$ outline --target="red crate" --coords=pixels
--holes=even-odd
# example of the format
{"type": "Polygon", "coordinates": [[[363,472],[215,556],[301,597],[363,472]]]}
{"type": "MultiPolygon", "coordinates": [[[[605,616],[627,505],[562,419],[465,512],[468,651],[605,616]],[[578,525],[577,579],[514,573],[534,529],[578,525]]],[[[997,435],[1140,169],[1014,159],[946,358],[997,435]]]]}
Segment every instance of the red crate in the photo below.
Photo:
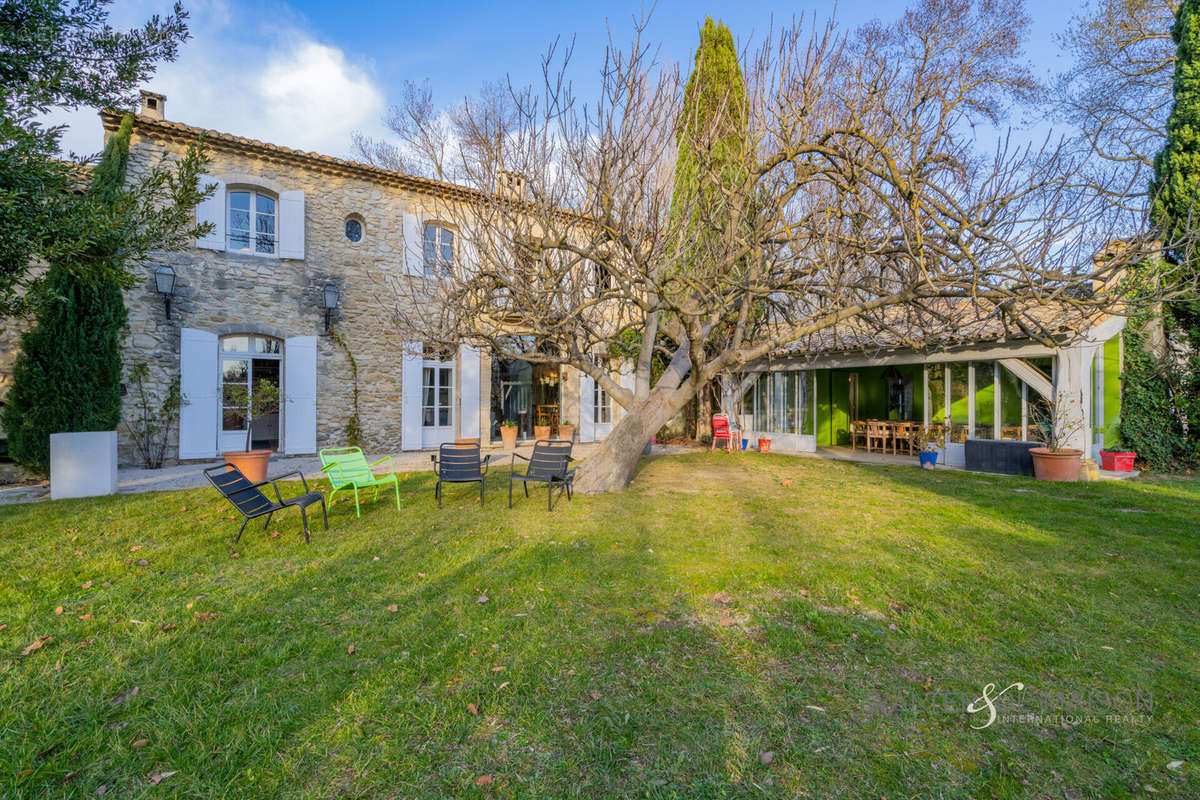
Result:
{"type": "Polygon", "coordinates": [[[1133,452],[1125,452],[1101,450],[1101,465],[1103,469],[1113,471],[1132,471],[1134,468],[1134,462],[1137,454],[1133,452]]]}

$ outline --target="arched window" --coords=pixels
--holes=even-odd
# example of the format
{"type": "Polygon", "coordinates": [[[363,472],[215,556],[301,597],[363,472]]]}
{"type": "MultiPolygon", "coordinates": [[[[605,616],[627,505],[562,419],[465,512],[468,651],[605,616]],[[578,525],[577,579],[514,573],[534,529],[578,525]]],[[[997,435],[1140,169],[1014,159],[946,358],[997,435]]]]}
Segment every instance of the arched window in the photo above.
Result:
{"type": "Polygon", "coordinates": [[[427,223],[424,228],[424,269],[426,277],[435,277],[447,272],[454,262],[454,232],[436,223],[427,223]]]}
{"type": "Polygon", "coordinates": [[[273,255],[277,253],[277,198],[261,189],[249,188],[239,188],[228,191],[228,250],[236,252],[243,252],[264,255],[273,255]]]}

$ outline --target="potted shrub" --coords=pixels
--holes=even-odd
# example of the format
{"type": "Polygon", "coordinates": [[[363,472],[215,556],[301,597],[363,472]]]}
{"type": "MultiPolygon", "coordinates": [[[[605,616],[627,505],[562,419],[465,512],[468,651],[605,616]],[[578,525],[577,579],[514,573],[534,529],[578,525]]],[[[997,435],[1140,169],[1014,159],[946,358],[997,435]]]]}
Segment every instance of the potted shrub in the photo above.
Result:
{"type": "Polygon", "coordinates": [[[250,420],[247,425],[246,445],[244,450],[225,452],[221,454],[225,461],[239,469],[248,480],[255,483],[266,480],[269,458],[272,453],[271,449],[251,449],[254,429],[253,420],[273,414],[278,418],[280,395],[278,384],[265,380],[257,383],[254,388],[249,403],[250,420]]]}
{"type": "Polygon", "coordinates": [[[500,428],[501,437],[503,445],[506,449],[515,449],[518,430],[517,424],[511,420],[506,420],[501,423],[500,428]]]}
{"type": "Polygon", "coordinates": [[[551,435],[552,426],[548,424],[544,425],[534,425],[533,429],[534,437],[536,441],[546,440],[550,439],[551,435]]]}
{"type": "Polygon", "coordinates": [[[1038,427],[1045,432],[1047,440],[1044,446],[1031,448],[1035,477],[1039,480],[1063,482],[1076,482],[1079,478],[1083,451],[1063,446],[1065,442],[1080,426],[1078,415],[1070,412],[1078,401],[1071,399],[1063,401],[1051,402],[1031,406],[1031,412],[1039,423],[1038,427]]]}
{"type": "Polygon", "coordinates": [[[1116,444],[1113,450],[1100,450],[1102,469],[1113,471],[1133,471],[1136,457],[1135,452],[1124,449],[1119,429],[1115,431],[1116,444]]]}
{"type": "Polygon", "coordinates": [[[558,426],[558,437],[563,440],[572,441],[574,437],[575,425],[569,422],[560,422],[558,426]]]}
{"type": "Polygon", "coordinates": [[[934,469],[938,459],[941,443],[941,435],[934,432],[923,426],[916,429],[910,438],[913,448],[918,454],[920,465],[923,469],[934,469]]]}

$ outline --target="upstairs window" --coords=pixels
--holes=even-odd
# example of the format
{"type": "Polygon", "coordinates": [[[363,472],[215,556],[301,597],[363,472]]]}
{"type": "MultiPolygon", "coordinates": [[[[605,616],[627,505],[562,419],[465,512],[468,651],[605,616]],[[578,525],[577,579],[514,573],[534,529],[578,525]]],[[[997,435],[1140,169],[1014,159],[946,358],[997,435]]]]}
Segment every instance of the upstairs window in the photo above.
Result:
{"type": "Polygon", "coordinates": [[[274,196],[255,190],[233,190],[228,193],[228,230],[229,250],[263,255],[273,255],[277,253],[277,239],[276,230],[277,202],[274,196]]]}
{"type": "Polygon", "coordinates": [[[424,269],[426,277],[433,277],[446,274],[454,264],[454,235],[453,231],[435,224],[427,224],[424,228],[424,269]]]}

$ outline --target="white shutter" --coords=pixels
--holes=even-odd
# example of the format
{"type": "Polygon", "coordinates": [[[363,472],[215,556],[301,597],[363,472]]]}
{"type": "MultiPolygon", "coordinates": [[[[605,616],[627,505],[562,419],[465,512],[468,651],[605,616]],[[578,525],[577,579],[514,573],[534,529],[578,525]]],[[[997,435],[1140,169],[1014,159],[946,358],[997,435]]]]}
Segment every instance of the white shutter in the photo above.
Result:
{"type": "Polygon", "coordinates": [[[459,353],[460,377],[460,438],[476,438],[480,436],[480,349],[466,345],[461,345],[459,353]]]}
{"type": "Polygon", "coordinates": [[[580,372],[580,419],[579,438],[580,442],[590,442],[595,441],[594,400],[594,379],[585,373],[580,372]]]}
{"type": "Polygon", "coordinates": [[[423,242],[423,230],[419,219],[414,214],[406,213],[403,218],[404,250],[404,267],[407,275],[420,277],[424,275],[423,242]]]}
{"type": "Polygon", "coordinates": [[[284,258],[302,260],[305,256],[305,195],[303,190],[293,190],[280,193],[279,216],[279,257],[284,258]]]}
{"type": "Polygon", "coordinates": [[[316,453],[316,410],[317,340],[315,336],[288,337],[284,342],[283,365],[284,388],[283,446],[287,455],[316,453]]]}
{"type": "Polygon", "coordinates": [[[196,247],[226,251],[226,196],[225,183],[210,175],[199,175],[197,183],[201,191],[212,184],[216,184],[216,189],[196,206],[196,225],[208,222],[214,225],[209,234],[196,240],[196,247]]]}
{"type": "Polygon", "coordinates": [[[422,448],[421,401],[422,356],[422,345],[418,343],[406,343],[402,359],[402,440],[401,445],[403,450],[418,450],[422,448]]]}
{"type": "Polygon", "coordinates": [[[179,459],[212,458],[217,454],[217,434],[220,406],[218,395],[219,372],[218,365],[218,337],[213,333],[184,327],[181,331],[180,358],[181,388],[183,403],[180,412],[179,459]]]}
{"type": "Polygon", "coordinates": [[[460,277],[468,280],[476,276],[479,270],[478,263],[479,262],[478,251],[473,241],[470,241],[460,236],[459,241],[460,277]]]}

